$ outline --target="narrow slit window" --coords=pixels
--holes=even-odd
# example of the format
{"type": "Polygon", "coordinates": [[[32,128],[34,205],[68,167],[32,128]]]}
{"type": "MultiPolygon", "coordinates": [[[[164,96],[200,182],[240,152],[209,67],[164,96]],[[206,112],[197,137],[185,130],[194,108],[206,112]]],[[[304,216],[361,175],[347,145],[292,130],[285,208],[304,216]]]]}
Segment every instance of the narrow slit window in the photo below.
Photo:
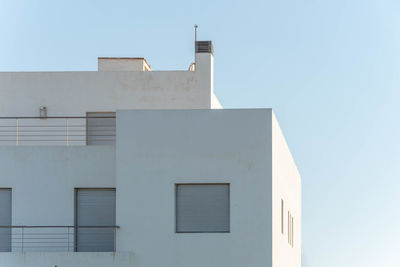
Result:
{"type": "Polygon", "coordinates": [[[290,213],[288,210],[288,242],[290,245],[290,213]]]}
{"type": "Polygon", "coordinates": [[[281,233],[284,234],[284,201],[285,200],[281,199],[281,233]]]}
{"type": "Polygon", "coordinates": [[[291,240],[291,244],[293,248],[294,244],[294,219],[292,216],[291,221],[291,236],[292,234],[291,240]]]}
{"type": "Polygon", "coordinates": [[[291,247],[295,246],[294,245],[294,219],[289,210],[288,213],[288,242],[291,247]]]}

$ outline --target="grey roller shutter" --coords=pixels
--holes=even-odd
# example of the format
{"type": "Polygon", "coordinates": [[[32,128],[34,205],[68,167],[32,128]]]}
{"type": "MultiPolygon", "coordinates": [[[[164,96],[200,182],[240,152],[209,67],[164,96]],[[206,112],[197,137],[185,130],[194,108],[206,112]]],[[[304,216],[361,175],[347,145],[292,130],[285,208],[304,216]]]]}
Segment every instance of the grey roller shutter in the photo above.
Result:
{"type": "MultiPolygon", "coordinates": [[[[0,189],[0,226],[11,226],[11,189],[0,189]]],[[[0,228],[0,252],[10,252],[11,250],[11,228],[0,228]]]]}
{"type": "Polygon", "coordinates": [[[115,144],[116,120],[115,115],[116,117],[116,112],[87,112],[87,120],[86,124],[87,130],[87,145],[111,145],[115,144]]]}
{"type": "Polygon", "coordinates": [[[103,228],[106,227],[115,226],[116,222],[116,195],[114,189],[78,189],[76,192],[76,224],[77,228],[76,237],[76,250],[82,252],[106,252],[115,251],[115,228],[103,228]]]}
{"type": "Polygon", "coordinates": [[[176,187],[176,232],[230,232],[230,227],[229,184],[178,184],[176,187]]]}

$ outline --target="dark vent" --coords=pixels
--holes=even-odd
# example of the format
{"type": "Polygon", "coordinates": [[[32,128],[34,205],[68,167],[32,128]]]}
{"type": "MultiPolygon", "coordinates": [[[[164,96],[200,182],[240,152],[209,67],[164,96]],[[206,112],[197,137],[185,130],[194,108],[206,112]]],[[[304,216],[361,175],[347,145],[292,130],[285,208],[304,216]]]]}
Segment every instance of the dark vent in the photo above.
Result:
{"type": "Polygon", "coordinates": [[[197,41],[196,44],[196,53],[213,53],[213,46],[211,41],[197,41]]]}

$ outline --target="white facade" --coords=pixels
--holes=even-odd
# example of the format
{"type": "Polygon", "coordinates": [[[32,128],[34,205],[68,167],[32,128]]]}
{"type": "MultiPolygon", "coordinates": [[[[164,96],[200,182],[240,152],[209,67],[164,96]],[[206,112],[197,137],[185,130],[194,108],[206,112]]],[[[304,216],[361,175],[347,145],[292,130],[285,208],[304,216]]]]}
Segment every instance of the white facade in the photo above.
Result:
{"type": "MultiPolygon", "coordinates": [[[[272,109],[234,110],[211,110],[213,104],[219,107],[219,102],[213,94],[212,53],[198,52],[196,56],[196,70],[184,72],[160,72],[155,76],[144,76],[158,72],[150,71],[105,71],[83,73],[0,73],[0,93],[11,100],[0,97],[1,116],[35,116],[39,106],[48,106],[49,116],[81,116],[91,111],[117,111],[115,144],[99,145],[51,146],[47,143],[31,146],[0,146],[0,188],[12,189],[12,226],[73,226],[76,222],[76,188],[102,189],[116,188],[116,217],[115,254],[107,252],[86,253],[74,252],[76,247],[46,249],[41,249],[34,246],[13,247],[11,252],[0,252],[0,266],[32,267],[41,266],[74,266],[151,267],[155,266],[194,267],[246,266],[301,267],[301,179],[272,109]],[[223,184],[229,186],[229,230],[225,232],[176,232],[177,204],[176,186],[180,184],[223,184]],[[74,94],[92,94],[98,85],[103,93],[93,95],[87,103],[77,97],[75,105],[61,99],[56,94],[36,96],[31,99],[25,96],[24,104],[11,105],[23,93],[14,91],[21,87],[30,92],[51,92],[51,84],[58,84],[65,100],[74,99],[74,94]],[[116,95],[130,95],[130,99],[108,97],[113,83],[116,95]],[[141,102],[147,91],[150,102],[141,102]],[[201,88],[206,92],[197,95],[193,93],[201,88]],[[187,92],[182,84],[192,85],[187,92]]],[[[74,243],[75,232],[72,236],[68,243],[74,243]]]]}

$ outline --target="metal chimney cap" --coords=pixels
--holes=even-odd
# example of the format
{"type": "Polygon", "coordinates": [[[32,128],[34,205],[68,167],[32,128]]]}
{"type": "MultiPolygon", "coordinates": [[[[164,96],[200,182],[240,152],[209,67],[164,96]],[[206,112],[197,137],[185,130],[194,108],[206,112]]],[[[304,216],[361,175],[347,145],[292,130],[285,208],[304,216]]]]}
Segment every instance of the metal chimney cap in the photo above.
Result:
{"type": "Polygon", "coordinates": [[[213,46],[212,41],[196,41],[195,46],[196,49],[195,50],[196,53],[209,53],[213,54],[213,46]]]}

